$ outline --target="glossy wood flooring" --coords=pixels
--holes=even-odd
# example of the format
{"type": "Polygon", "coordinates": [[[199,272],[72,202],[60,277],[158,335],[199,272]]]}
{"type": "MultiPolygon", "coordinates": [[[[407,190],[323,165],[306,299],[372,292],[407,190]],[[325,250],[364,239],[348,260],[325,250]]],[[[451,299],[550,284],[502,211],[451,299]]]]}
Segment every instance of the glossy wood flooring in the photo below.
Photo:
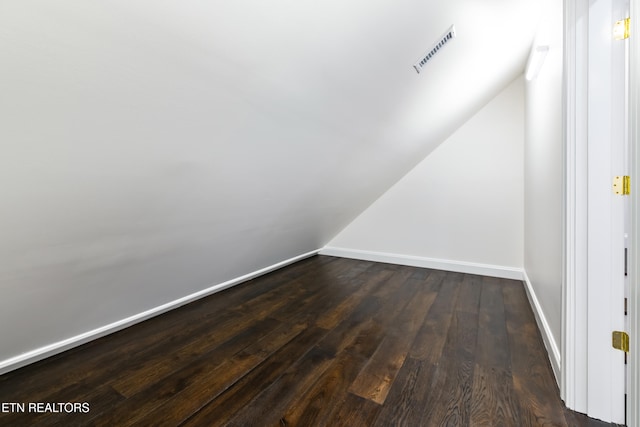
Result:
{"type": "Polygon", "coordinates": [[[606,425],[566,410],[560,400],[547,357],[521,282],[470,275],[344,259],[316,256],[54,357],[0,377],[0,402],[24,403],[26,412],[0,413],[0,425],[197,426],[563,426],[606,425]],[[49,407],[63,413],[29,412],[29,403],[89,403],[88,413],[65,413],[65,407],[49,407]]]}

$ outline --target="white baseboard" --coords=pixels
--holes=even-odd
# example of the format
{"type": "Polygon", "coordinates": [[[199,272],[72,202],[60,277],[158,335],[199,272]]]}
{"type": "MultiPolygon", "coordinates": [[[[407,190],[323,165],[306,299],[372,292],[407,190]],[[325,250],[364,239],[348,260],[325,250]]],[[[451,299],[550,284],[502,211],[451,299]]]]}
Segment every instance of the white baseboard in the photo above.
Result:
{"type": "Polygon", "coordinates": [[[525,271],[524,274],[525,289],[535,316],[536,320],[544,342],[557,384],[560,385],[561,371],[561,354],[559,348],[544,314],[540,303],[536,295],[533,287],[525,271]]]}
{"type": "Polygon", "coordinates": [[[128,327],[194,301],[268,273],[306,258],[316,255],[321,250],[314,250],[283,261],[250,273],[210,287],[143,312],[84,333],[22,354],[0,362],[0,375],[57,354],[128,327]]]}
{"type": "Polygon", "coordinates": [[[379,262],[434,269],[480,275],[510,279],[519,280],[524,280],[523,270],[518,268],[476,263],[438,259],[407,255],[403,255],[379,252],[358,250],[333,247],[325,247],[320,251],[320,255],[325,255],[379,262]]]}

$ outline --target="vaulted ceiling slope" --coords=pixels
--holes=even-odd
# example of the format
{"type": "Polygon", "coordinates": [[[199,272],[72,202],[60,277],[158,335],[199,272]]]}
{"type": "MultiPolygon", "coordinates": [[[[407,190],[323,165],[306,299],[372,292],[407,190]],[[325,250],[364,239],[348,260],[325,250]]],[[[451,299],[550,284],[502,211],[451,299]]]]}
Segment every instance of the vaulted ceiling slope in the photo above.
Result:
{"type": "Polygon", "coordinates": [[[0,361],[49,343],[71,337],[282,260],[323,246],[358,214],[523,70],[542,4],[535,0],[324,0],[219,0],[126,0],[92,1],[7,0],[0,2],[0,198],[0,293],[0,361]],[[411,66],[452,23],[458,36],[418,75],[411,66]]]}

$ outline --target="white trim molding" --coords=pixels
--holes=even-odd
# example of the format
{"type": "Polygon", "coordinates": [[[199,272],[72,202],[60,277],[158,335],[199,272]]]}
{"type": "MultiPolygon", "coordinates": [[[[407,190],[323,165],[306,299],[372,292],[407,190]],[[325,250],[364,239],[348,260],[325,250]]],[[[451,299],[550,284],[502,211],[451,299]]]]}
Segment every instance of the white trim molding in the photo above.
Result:
{"type": "Polygon", "coordinates": [[[0,375],[57,354],[128,327],[205,297],[271,272],[304,259],[319,254],[317,249],[288,259],[244,275],[207,288],[151,309],[76,336],[30,351],[0,362],[0,375]]]}
{"type": "Polygon", "coordinates": [[[620,79],[616,73],[620,70],[612,65],[621,58],[623,45],[615,45],[609,32],[603,32],[618,17],[621,4],[618,0],[565,0],[563,102],[565,147],[564,178],[564,255],[561,369],[561,395],[568,408],[608,422],[622,423],[624,419],[624,363],[621,355],[610,347],[611,331],[619,329],[624,322],[623,312],[619,308],[623,297],[621,267],[623,261],[622,199],[611,198],[611,177],[619,170],[624,170],[620,156],[623,149],[610,141],[621,141],[619,135],[624,127],[620,120],[624,116],[619,103],[612,102],[618,92],[620,79]]]}
{"type": "Polygon", "coordinates": [[[629,121],[631,161],[631,168],[630,172],[632,183],[631,206],[630,258],[629,271],[629,327],[630,343],[627,400],[627,425],[632,426],[640,426],[640,283],[640,229],[640,182],[640,77],[640,40],[638,36],[640,32],[640,0],[630,0],[631,32],[634,36],[629,39],[630,44],[629,67],[630,84],[629,97],[629,121]]]}
{"type": "Polygon", "coordinates": [[[588,3],[576,0],[564,0],[563,91],[563,131],[565,143],[564,152],[564,207],[562,312],[561,361],[560,394],[568,408],[583,413],[587,413],[587,299],[587,176],[587,128],[587,55],[588,3]]]}
{"type": "Polygon", "coordinates": [[[379,262],[417,267],[434,269],[480,275],[510,279],[519,280],[523,280],[523,270],[519,268],[467,262],[451,260],[438,259],[416,256],[370,251],[333,247],[327,246],[320,251],[320,255],[326,255],[347,258],[379,262]]]}
{"type": "Polygon", "coordinates": [[[525,289],[537,323],[542,336],[557,383],[560,384],[561,372],[561,353],[557,341],[554,336],[545,315],[541,305],[538,299],[533,286],[525,270],[524,277],[525,289]]]}

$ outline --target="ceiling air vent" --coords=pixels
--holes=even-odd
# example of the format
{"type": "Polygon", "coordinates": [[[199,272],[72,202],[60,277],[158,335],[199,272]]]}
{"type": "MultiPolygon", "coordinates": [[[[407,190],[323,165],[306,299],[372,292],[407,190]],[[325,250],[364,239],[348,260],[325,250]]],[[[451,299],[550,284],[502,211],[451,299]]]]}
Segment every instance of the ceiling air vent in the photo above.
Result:
{"type": "Polygon", "coordinates": [[[450,41],[455,37],[455,29],[453,24],[434,44],[413,66],[419,74],[429,61],[450,41]]]}

